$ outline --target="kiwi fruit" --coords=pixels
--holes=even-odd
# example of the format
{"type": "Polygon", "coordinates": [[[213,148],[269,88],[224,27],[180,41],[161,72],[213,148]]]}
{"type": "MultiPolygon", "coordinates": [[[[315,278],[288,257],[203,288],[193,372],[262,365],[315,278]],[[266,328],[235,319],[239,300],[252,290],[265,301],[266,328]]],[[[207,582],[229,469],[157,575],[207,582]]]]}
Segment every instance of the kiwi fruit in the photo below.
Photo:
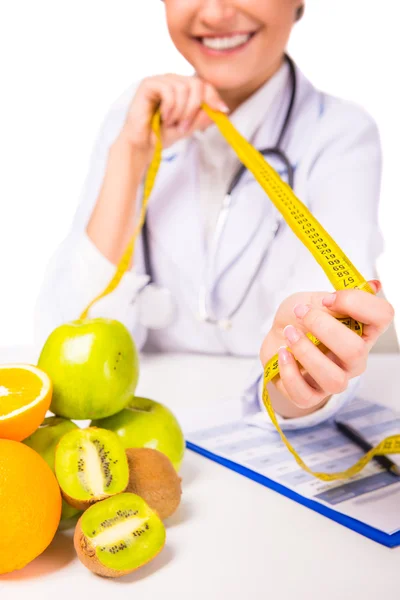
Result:
{"type": "Polygon", "coordinates": [[[129,483],[126,491],[136,494],[143,498],[152,509],[155,510],[161,519],[165,519],[172,515],[179,506],[182,492],[181,487],[181,479],[177,474],[172,462],[168,459],[166,455],[157,450],[148,448],[131,448],[126,450],[129,468],[129,483]]]}
{"type": "MultiPolygon", "coordinates": [[[[62,436],[68,432],[79,427],[71,421],[53,416],[45,418],[41,425],[32,435],[25,439],[23,443],[30,447],[41,455],[50,467],[54,474],[55,470],[55,454],[57,445],[62,436]]],[[[78,515],[80,511],[66,503],[64,499],[62,501],[62,508],[61,521],[66,521],[78,515]]]]}
{"type": "Polygon", "coordinates": [[[124,491],[128,485],[129,473],[127,458],[122,444],[118,436],[112,432],[97,428],[71,430],[61,438],[56,448],[55,463],[55,471],[64,499],[73,507],[84,510],[94,503],[124,491]]]}
{"type": "Polygon", "coordinates": [[[161,551],[165,543],[166,534],[164,525],[158,516],[147,504],[144,500],[135,494],[123,493],[97,503],[86,510],[80,518],[76,526],[74,537],[74,545],[80,561],[92,572],[105,577],[118,577],[129,573],[149,562],[161,551]]]}

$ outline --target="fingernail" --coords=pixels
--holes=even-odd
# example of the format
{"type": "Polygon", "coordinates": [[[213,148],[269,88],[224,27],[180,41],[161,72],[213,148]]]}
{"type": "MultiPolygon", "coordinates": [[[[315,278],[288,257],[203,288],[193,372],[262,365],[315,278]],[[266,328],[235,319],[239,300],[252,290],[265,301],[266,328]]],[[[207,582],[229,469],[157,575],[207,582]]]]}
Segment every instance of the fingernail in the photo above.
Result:
{"type": "Polygon", "coordinates": [[[285,336],[291,344],[295,343],[300,340],[300,334],[297,329],[293,326],[289,325],[284,328],[284,334],[285,336]]]}
{"type": "Polygon", "coordinates": [[[300,304],[296,304],[293,310],[295,315],[299,318],[303,318],[309,311],[311,307],[306,305],[300,304]]]}
{"type": "Polygon", "coordinates": [[[284,365],[289,363],[291,359],[291,355],[286,346],[281,346],[278,350],[278,352],[279,362],[284,365]]]}
{"type": "Polygon", "coordinates": [[[336,293],[333,293],[326,296],[322,299],[322,305],[326,307],[332,307],[336,299],[336,293]]]}
{"type": "Polygon", "coordinates": [[[378,280],[372,280],[368,283],[374,287],[375,291],[375,293],[378,293],[382,288],[381,282],[378,280]]]}
{"type": "Polygon", "coordinates": [[[229,107],[227,107],[224,103],[220,103],[218,106],[220,111],[225,113],[229,113],[230,111],[229,107]]]}

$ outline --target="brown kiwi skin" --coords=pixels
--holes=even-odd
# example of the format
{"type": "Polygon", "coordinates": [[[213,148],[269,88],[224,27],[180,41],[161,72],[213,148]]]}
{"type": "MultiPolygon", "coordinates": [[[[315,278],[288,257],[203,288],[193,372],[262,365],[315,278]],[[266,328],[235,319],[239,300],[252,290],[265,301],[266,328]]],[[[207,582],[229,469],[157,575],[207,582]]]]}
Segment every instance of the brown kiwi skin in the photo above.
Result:
{"type": "Polygon", "coordinates": [[[161,520],[168,518],[176,511],[180,503],[182,491],[181,486],[181,480],[171,462],[166,455],[154,449],[146,448],[131,448],[126,450],[126,454],[128,459],[129,473],[129,482],[126,491],[136,494],[145,500],[146,503],[157,513],[161,520]]]}
{"type": "Polygon", "coordinates": [[[126,491],[126,487],[125,490],[120,490],[122,491],[115,494],[105,494],[101,496],[94,497],[88,500],[80,500],[72,497],[67,494],[61,489],[62,496],[69,505],[80,510],[84,511],[94,504],[98,502],[123,492],[126,491]]]}
{"type": "Polygon", "coordinates": [[[81,524],[82,516],[78,521],[75,529],[74,538],[74,546],[78,557],[82,564],[91,571],[96,574],[103,577],[114,578],[120,577],[128,574],[140,568],[149,562],[150,562],[160,553],[164,546],[164,545],[150,558],[134,569],[126,570],[117,570],[111,569],[105,566],[98,560],[95,549],[91,544],[89,540],[82,531],[81,524]]]}

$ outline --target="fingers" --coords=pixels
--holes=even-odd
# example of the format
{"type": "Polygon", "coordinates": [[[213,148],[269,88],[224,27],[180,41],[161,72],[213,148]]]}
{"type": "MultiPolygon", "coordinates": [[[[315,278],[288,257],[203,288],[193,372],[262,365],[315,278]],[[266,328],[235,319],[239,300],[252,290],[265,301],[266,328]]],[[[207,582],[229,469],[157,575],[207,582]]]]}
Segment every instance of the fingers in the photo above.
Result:
{"type": "Polygon", "coordinates": [[[181,121],[179,129],[183,133],[192,129],[193,123],[197,116],[200,110],[204,95],[204,84],[200,79],[193,77],[188,88],[188,95],[186,105],[181,116],[181,121]]]}
{"type": "Polygon", "coordinates": [[[213,86],[207,83],[204,83],[204,102],[209,105],[212,109],[223,112],[228,113],[229,109],[226,104],[222,101],[221,97],[213,86]]]}
{"type": "MultiPolygon", "coordinates": [[[[200,79],[195,77],[191,78],[189,99],[188,100],[186,110],[183,116],[184,121],[182,123],[181,132],[188,135],[199,129],[204,130],[213,122],[202,109],[202,105],[210,94],[210,86],[200,79]]],[[[227,108],[218,95],[218,98],[214,98],[216,105],[225,112],[227,108]]]]}
{"type": "Polygon", "coordinates": [[[284,332],[289,345],[294,355],[301,365],[316,383],[326,396],[343,392],[347,388],[349,377],[345,370],[329,358],[317,347],[303,333],[293,326],[290,325],[285,328],[284,332]]]}
{"type": "Polygon", "coordinates": [[[354,376],[358,375],[364,371],[368,355],[368,348],[366,342],[360,337],[327,312],[322,309],[315,308],[305,305],[299,304],[294,307],[294,313],[304,329],[311,333],[321,341],[332,353],[338,357],[341,364],[347,372],[354,376]]]}
{"type": "Polygon", "coordinates": [[[170,114],[172,113],[175,103],[175,95],[173,86],[166,80],[162,78],[151,77],[144,80],[141,85],[135,98],[135,100],[142,98],[142,102],[148,103],[152,112],[153,107],[159,104],[162,119],[164,123],[168,123],[170,114]],[[140,90],[142,90],[142,94],[138,94],[140,90]]]}
{"type": "Polygon", "coordinates": [[[132,102],[126,121],[128,137],[135,147],[150,151],[153,138],[150,131],[151,119],[155,109],[158,105],[161,113],[163,146],[167,147],[192,133],[197,129],[204,129],[213,123],[201,106],[205,103],[209,104],[213,109],[225,112],[230,112],[216,90],[210,85],[197,76],[187,77],[171,74],[146,78],[142,81],[132,102]]]}
{"type": "Polygon", "coordinates": [[[193,101],[194,114],[191,114],[188,118],[190,121],[190,126],[188,134],[198,130],[203,130],[213,123],[212,121],[205,111],[201,107],[204,102],[216,110],[223,112],[229,112],[229,110],[216,91],[211,85],[206,83],[199,79],[194,78],[193,86],[200,86],[200,101],[198,101],[198,96],[196,93],[196,97],[193,101]]]}
{"type": "Polygon", "coordinates": [[[297,364],[293,356],[285,347],[281,347],[278,352],[279,362],[280,378],[286,393],[293,403],[297,406],[304,409],[310,408],[319,404],[327,395],[315,389],[308,384],[303,377],[297,364]]]}
{"type": "MultiPolygon", "coordinates": [[[[364,324],[363,333],[363,338],[370,349],[382,333],[388,328],[394,317],[394,310],[390,303],[383,298],[380,298],[360,290],[345,290],[327,295],[322,299],[322,305],[334,313],[352,317],[364,324]]],[[[379,287],[375,284],[375,289],[379,290],[379,287]]],[[[373,284],[376,282],[369,282],[373,284]]]]}
{"type": "MultiPolygon", "coordinates": [[[[182,125],[184,121],[187,104],[190,92],[190,87],[183,81],[177,80],[173,80],[168,82],[170,90],[172,90],[172,93],[174,101],[172,106],[168,112],[164,122],[165,126],[169,127],[178,126],[178,127],[182,125]]],[[[161,110],[163,108],[164,98],[161,104],[161,110]]]]}
{"type": "MultiPolygon", "coordinates": [[[[309,340],[307,336],[291,324],[283,330],[291,352],[281,347],[278,351],[281,382],[288,396],[295,405],[303,409],[311,408],[316,406],[329,396],[343,392],[347,387],[351,375],[343,367],[327,356],[309,340]],[[301,367],[306,371],[306,375],[302,374],[296,360],[300,363],[301,367]],[[311,386],[307,379],[315,382],[315,387],[311,386]]],[[[342,324],[338,323],[342,328],[346,329],[342,324]]],[[[325,315],[334,321],[333,317],[325,315]]]]}
{"type": "MultiPolygon", "coordinates": [[[[292,309],[298,325],[286,325],[284,333],[290,353],[281,348],[279,352],[280,379],[285,392],[294,404],[303,408],[312,407],[331,395],[343,392],[347,388],[349,380],[365,371],[369,350],[378,337],[388,326],[393,318],[394,310],[386,300],[360,290],[344,290],[331,294],[321,295],[316,299],[312,299],[312,304],[296,304],[292,309]],[[363,323],[363,337],[359,336],[336,319],[338,315],[351,317],[363,323]],[[319,339],[328,350],[323,352],[310,341],[304,332],[309,332],[319,339]],[[301,372],[296,360],[301,366],[301,372]]],[[[372,281],[369,286],[377,292],[380,288],[379,282],[372,281]]],[[[294,321],[287,316],[289,323],[294,321]]]]}
{"type": "Polygon", "coordinates": [[[164,125],[168,127],[177,127],[180,132],[184,133],[190,129],[193,122],[201,110],[201,105],[205,102],[216,110],[227,112],[228,108],[223,102],[218,93],[213,87],[197,77],[183,77],[176,75],[166,75],[159,78],[163,86],[160,86],[161,96],[161,109],[164,125]]]}

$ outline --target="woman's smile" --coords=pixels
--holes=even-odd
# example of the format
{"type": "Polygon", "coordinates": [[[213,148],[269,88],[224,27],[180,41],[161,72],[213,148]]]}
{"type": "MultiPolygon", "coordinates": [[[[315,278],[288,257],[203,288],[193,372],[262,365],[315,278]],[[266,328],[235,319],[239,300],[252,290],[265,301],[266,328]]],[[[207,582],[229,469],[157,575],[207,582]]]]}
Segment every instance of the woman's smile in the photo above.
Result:
{"type": "Polygon", "coordinates": [[[233,32],[215,35],[193,36],[193,38],[199,47],[206,55],[216,57],[231,55],[241,51],[248,47],[255,36],[257,32],[253,31],[251,32],[233,32]]]}
{"type": "Polygon", "coordinates": [[[165,0],[165,5],[168,29],[172,40],[178,50],[192,66],[199,77],[213,86],[220,94],[224,102],[233,110],[243,102],[277,72],[282,63],[284,51],[295,20],[300,0],[189,0],[165,0]]]}

